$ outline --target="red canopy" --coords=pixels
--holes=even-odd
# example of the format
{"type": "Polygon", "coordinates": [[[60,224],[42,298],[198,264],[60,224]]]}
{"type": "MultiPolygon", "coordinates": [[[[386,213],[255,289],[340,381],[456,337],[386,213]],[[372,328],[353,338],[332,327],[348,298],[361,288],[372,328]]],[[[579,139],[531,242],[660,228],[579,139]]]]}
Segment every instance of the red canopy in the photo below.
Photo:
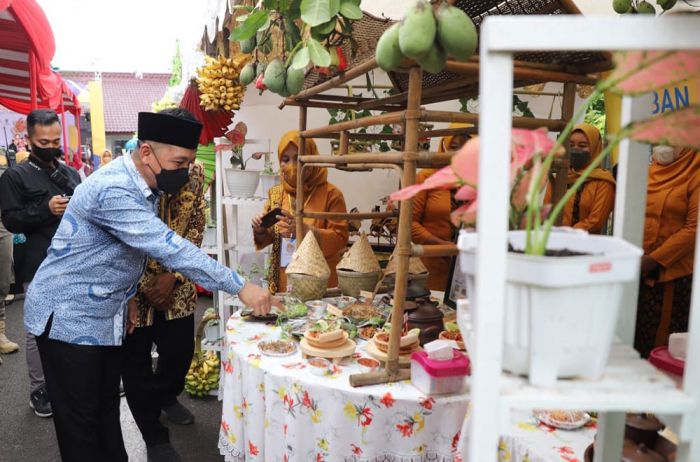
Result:
{"type": "Polygon", "coordinates": [[[75,114],[81,112],[77,98],[63,80],[61,76],[52,70],[51,61],[55,52],[55,42],[50,25],[43,11],[35,0],[0,0],[0,104],[15,112],[26,114],[36,108],[49,108],[61,112],[69,111],[75,114]]]}

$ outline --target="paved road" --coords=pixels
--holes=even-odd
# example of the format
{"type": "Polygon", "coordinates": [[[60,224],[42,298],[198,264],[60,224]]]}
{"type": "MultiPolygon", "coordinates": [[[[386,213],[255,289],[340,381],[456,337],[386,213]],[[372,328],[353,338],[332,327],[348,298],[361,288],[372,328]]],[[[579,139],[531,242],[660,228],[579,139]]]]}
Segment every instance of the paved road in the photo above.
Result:
{"type": "MultiPolygon", "coordinates": [[[[4,363],[0,367],[0,462],[39,462],[60,460],[52,420],[36,417],[28,405],[28,382],[23,341],[25,333],[22,322],[23,310],[22,302],[18,301],[7,307],[7,331],[10,338],[21,345],[20,352],[3,356],[4,363]]],[[[215,397],[194,400],[183,393],[179,400],[195,414],[195,425],[183,427],[169,425],[172,445],[180,452],[184,461],[206,462],[211,461],[221,462],[224,458],[218,454],[217,445],[219,425],[221,417],[221,404],[215,397]]],[[[122,397],[122,428],[127,449],[131,462],[146,462],[145,445],[128,409],[126,400],[122,397]]],[[[197,314],[198,320],[206,307],[211,306],[211,299],[201,297],[197,314]]]]}

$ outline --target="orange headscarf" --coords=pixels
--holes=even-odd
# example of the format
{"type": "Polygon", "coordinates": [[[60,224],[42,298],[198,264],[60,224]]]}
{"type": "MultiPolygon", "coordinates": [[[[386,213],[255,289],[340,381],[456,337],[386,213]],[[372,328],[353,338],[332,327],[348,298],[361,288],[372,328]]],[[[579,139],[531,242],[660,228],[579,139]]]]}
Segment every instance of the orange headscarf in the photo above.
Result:
{"type": "MultiPolygon", "coordinates": [[[[594,125],[587,123],[582,123],[576,125],[571,133],[579,132],[583,133],[586,137],[589,143],[591,158],[591,160],[595,159],[603,150],[603,144],[600,132],[594,125]]],[[[591,180],[599,180],[606,181],[614,185],[615,184],[615,180],[613,176],[608,170],[598,167],[592,171],[588,178],[591,180]]],[[[581,172],[570,168],[568,176],[568,183],[573,184],[580,176],[581,172]]]]}
{"type": "Polygon", "coordinates": [[[653,162],[650,172],[647,189],[649,193],[653,193],[663,189],[671,189],[674,185],[685,183],[689,180],[690,176],[695,174],[700,168],[700,155],[696,155],[696,152],[690,148],[683,148],[678,158],[668,165],[663,165],[656,162],[653,162]]]}
{"type": "MultiPolygon", "coordinates": [[[[304,186],[304,195],[307,196],[315,188],[319,185],[327,183],[327,169],[316,167],[305,167],[304,172],[303,184],[304,186]]],[[[281,182],[285,192],[296,197],[297,164],[286,167],[280,172],[281,182]]],[[[278,146],[278,159],[281,163],[282,152],[291,144],[299,148],[300,144],[299,130],[293,130],[284,134],[280,140],[278,146]]],[[[313,139],[305,139],[305,155],[318,155],[318,149],[316,144],[313,139]]]]}
{"type": "MultiPolygon", "coordinates": [[[[457,136],[470,136],[468,135],[448,135],[443,137],[442,138],[438,148],[438,152],[447,152],[450,150],[449,148],[453,141],[457,136]]],[[[459,128],[469,128],[473,127],[473,124],[463,123],[451,123],[448,128],[450,129],[459,128]]]]}

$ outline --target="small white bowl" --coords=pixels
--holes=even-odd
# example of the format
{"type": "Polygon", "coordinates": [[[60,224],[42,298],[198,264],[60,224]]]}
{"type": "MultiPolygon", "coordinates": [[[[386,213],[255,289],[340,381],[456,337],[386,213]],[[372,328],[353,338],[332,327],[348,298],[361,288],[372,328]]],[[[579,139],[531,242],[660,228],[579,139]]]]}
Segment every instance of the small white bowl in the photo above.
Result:
{"type": "Polygon", "coordinates": [[[357,360],[359,366],[362,373],[368,373],[376,371],[380,367],[381,363],[377,360],[373,358],[363,357],[357,360]]]}
{"type": "Polygon", "coordinates": [[[336,298],[336,302],[339,309],[341,309],[341,310],[354,304],[357,302],[357,299],[353,297],[349,296],[340,296],[336,298]]]}
{"type": "Polygon", "coordinates": [[[312,374],[319,376],[324,376],[329,369],[331,364],[329,360],[322,358],[315,357],[307,359],[307,363],[309,368],[312,374]]]}

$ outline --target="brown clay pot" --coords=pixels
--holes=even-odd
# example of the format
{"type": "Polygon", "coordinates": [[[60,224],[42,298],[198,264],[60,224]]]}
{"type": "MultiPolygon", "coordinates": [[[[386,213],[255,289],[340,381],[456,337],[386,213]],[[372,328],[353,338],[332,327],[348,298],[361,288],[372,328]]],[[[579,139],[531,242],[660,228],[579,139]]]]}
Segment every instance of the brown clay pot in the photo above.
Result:
{"type": "Polygon", "coordinates": [[[629,439],[639,444],[643,444],[648,448],[653,448],[659,436],[657,433],[665,427],[657,418],[650,414],[642,413],[631,413],[627,414],[625,432],[625,438],[629,439]]]}
{"type": "Polygon", "coordinates": [[[437,339],[440,333],[443,329],[443,314],[438,307],[438,302],[433,302],[428,298],[419,298],[414,301],[418,307],[407,312],[408,316],[408,329],[417,328],[421,330],[420,337],[420,344],[423,345],[437,339]]]}

